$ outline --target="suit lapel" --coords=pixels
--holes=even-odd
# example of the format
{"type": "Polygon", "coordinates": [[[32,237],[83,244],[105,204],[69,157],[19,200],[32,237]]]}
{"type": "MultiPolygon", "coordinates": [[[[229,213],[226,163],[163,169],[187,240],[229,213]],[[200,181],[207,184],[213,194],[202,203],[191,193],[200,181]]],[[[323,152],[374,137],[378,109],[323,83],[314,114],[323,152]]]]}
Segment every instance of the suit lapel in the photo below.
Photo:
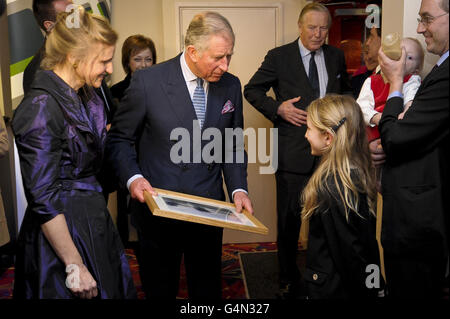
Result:
{"type": "Polygon", "coordinates": [[[294,70],[293,74],[294,74],[296,82],[300,84],[301,86],[308,85],[310,89],[311,92],[312,88],[307,74],[304,66],[300,51],[299,45],[298,43],[299,39],[297,37],[297,40],[292,43],[289,51],[289,55],[288,58],[290,62],[289,65],[293,66],[294,70]]]}
{"type": "Polygon", "coordinates": [[[170,107],[177,117],[181,127],[186,127],[190,132],[192,129],[192,121],[197,119],[190,95],[183,76],[179,60],[181,55],[179,55],[171,61],[171,66],[168,73],[167,83],[161,85],[162,89],[164,90],[170,103],[170,107]]]}

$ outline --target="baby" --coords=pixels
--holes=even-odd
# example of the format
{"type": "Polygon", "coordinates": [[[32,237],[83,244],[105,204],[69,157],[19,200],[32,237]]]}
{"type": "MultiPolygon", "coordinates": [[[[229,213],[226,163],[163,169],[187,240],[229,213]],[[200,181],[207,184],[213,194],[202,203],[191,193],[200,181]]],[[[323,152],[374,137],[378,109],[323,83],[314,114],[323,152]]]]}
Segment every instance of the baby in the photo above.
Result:
{"type": "MultiPolygon", "coordinates": [[[[378,125],[386,102],[389,94],[390,84],[384,81],[379,71],[378,73],[369,77],[364,83],[357,101],[360,106],[364,116],[365,125],[368,125],[368,137],[369,141],[379,138],[378,125]]],[[[424,51],[419,41],[414,38],[403,38],[402,45],[405,49],[407,55],[406,60],[404,84],[403,90],[404,100],[404,111],[398,117],[399,120],[403,119],[407,110],[408,110],[421,83],[421,79],[419,75],[424,63],[424,51]]]]}

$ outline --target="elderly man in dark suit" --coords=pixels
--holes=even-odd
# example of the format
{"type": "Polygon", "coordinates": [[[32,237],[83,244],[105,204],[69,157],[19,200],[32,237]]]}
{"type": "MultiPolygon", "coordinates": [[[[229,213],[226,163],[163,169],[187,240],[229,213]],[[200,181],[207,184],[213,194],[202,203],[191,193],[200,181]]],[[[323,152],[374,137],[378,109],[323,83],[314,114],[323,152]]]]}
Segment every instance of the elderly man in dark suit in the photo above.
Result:
{"type": "Polygon", "coordinates": [[[220,132],[221,138],[217,142],[225,144],[225,129],[243,129],[243,117],[241,87],[239,79],[227,72],[234,46],[234,34],[230,24],[223,16],[213,12],[205,12],[194,16],[186,32],[184,52],[172,59],[147,69],[135,72],[128,90],[113,122],[107,142],[107,151],[112,164],[118,173],[120,181],[127,186],[133,199],[131,210],[141,246],[139,262],[143,284],[147,297],[173,297],[177,295],[181,259],[184,254],[189,298],[219,299],[221,295],[221,266],[222,228],[172,220],[153,216],[144,203],[143,191],[154,193],[152,186],[179,192],[221,200],[225,199],[222,183],[223,174],[229,195],[239,212],[244,208],[252,212],[252,206],[247,193],[247,160],[242,143],[235,143],[231,149],[224,148],[223,155],[208,163],[205,159],[192,161],[199,153],[194,150],[199,146],[203,147],[208,141],[196,141],[194,135],[198,132],[212,129],[220,132]],[[187,141],[188,154],[182,154],[183,160],[175,160],[173,150],[180,142],[173,132],[180,129],[189,131],[190,137],[187,141]],[[240,151],[243,161],[229,160],[238,157],[240,151]]]}
{"type": "Polygon", "coordinates": [[[440,298],[448,266],[450,230],[449,226],[450,212],[450,126],[449,89],[449,0],[422,0],[419,15],[417,31],[425,37],[427,51],[440,57],[436,65],[423,81],[416,94],[412,104],[402,120],[398,120],[398,116],[403,110],[402,90],[406,56],[404,48],[400,61],[392,61],[380,50],[379,55],[382,70],[390,82],[390,94],[379,125],[382,144],[386,157],[382,178],[383,204],[382,244],[384,249],[387,287],[389,295],[394,298],[440,298]]]}
{"type": "Polygon", "coordinates": [[[293,42],[269,51],[260,67],[245,87],[244,94],[246,99],[267,118],[273,122],[279,133],[279,146],[278,150],[279,168],[276,174],[278,231],[277,240],[280,271],[280,297],[291,297],[296,294],[300,275],[296,263],[296,257],[301,220],[299,214],[300,210],[299,197],[315,166],[315,158],[311,155],[310,146],[305,138],[307,113],[306,109],[312,101],[329,93],[351,92],[345,62],[344,53],[336,48],[324,44],[331,24],[331,17],[326,7],[317,3],[310,3],[303,8],[298,21],[300,37],[293,42]],[[266,94],[272,87],[277,98],[274,99],[266,94]]]}

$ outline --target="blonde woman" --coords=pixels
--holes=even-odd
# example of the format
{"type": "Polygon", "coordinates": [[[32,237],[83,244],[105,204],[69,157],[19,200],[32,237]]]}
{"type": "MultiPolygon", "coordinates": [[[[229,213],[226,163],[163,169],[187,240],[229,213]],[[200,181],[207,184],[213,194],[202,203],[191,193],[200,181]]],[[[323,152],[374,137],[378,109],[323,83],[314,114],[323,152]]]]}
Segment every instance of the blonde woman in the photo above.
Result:
{"type": "Polygon", "coordinates": [[[302,195],[303,207],[302,213],[303,219],[309,219],[309,232],[306,271],[303,276],[307,286],[307,296],[312,299],[323,298],[364,298],[377,295],[376,287],[381,283],[381,275],[377,278],[375,273],[373,280],[368,281],[372,284],[366,287],[366,279],[372,272],[376,272],[379,264],[378,249],[375,234],[375,217],[374,213],[375,197],[374,179],[363,117],[361,110],[353,98],[341,96],[327,96],[311,103],[308,108],[307,131],[305,135],[311,146],[312,155],[321,157],[320,164],[306,186],[302,195]],[[365,273],[368,266],[371,272],[365,273]]]}
{"type": "Polygon", "coordinates": [[[136,294],[127,260],[119,237],[107,210],[101,187],[96,177],[102,164],[103,148],[106,135],[106,119],[102,102],[93,89],[99,87],[105,75],[112,72],[112,61],[117,35],[103,18],[87,14],[81,6],[71,13],[61,13],[46,42],[46,54],[41,66],[44,70],[37,73],[31,89],[17,109],[12,122],[18,148],[25,192],[29,205],[19,234],[14,293],[15,298],[84,298],[134,298],[136,294]],[[70,19],[69,14],[79,14],[81,25],[73,27],[66,23],[70,19]]]}

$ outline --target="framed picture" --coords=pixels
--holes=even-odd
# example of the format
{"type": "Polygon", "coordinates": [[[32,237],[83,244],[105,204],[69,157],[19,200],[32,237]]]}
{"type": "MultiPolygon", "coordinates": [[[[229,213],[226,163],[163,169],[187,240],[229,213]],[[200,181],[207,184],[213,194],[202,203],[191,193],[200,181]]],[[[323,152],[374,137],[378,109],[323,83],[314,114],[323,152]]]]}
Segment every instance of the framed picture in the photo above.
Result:
{"type": "Polygon", "coordinates": [[[256,233],[266,235],[268,234],[268,229],[252,215],[245,210],[241,213],[237,213],[234,204],[186,194],[155,188],[159,196],[154,196],[147,192],[144,192],[145,200],[153,215],[179,220],[232,229],[256,233]]]}

